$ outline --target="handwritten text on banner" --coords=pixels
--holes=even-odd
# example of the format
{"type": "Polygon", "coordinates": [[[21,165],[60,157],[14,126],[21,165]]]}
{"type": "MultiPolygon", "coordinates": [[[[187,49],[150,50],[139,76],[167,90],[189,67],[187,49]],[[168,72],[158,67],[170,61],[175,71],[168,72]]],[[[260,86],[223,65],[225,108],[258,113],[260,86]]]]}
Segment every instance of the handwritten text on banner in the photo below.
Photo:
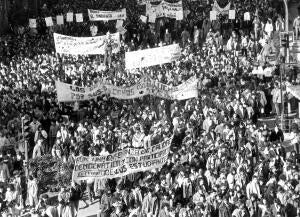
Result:
{"type": "Polygon", "coordinates": [[[118,20],[125,20],[126,18],[126,9],[122,9],[121,11],[104,11],[88,9],[88,13],[90,21],[101,21],[118,20]]]}
{"type": "MultiPolygon", "coordinates": [[[[76,55],[88,55],[105,54],[105,40],[107,36],[85,37],[75,37],[63,35],[55,33],[54,32],[54,36],[55,48],[57,53],[76,55]]],[[[114,33],[116,34],[110,34],[110,36],[113,41],[113,53],[115,53],[119,52],[120,48],[120,37],[119,33],[114,33]]]]}
{"type": "Polygon", "coordinates": [[[144,76],[134,85],[130,87],[120,87],[100,82],[92,87],[82,87],[64,83],[62,82],[56,81],[57,98],[59,102],[64,102],[81,101],[90,100],[95,98],[106,94],[113,98],[122,99],[132,99],[142,97],[146,95],[150,95],[162,98],[173,100],[181,100],[198,97],[198,91],[197,86],[199,80],[194,77],[191,78],[184,83],[178,86],[173,87],[159,82],[152,79],[148,76],[144,76]]]}
{"type": "Polygon", "coordinates": [[[171,143],[173,137],[171,137],[162,142],[145,149],[127,148],[123,150],[104,156],[87,157],[83,156],[76,157],[74,170],[73,171],[73,180],[76,181],[88,179],[93,178],[112,178],[121,177],[130,174],[154,169],[162,167],[166,163],[170,150],[171,143]]]}

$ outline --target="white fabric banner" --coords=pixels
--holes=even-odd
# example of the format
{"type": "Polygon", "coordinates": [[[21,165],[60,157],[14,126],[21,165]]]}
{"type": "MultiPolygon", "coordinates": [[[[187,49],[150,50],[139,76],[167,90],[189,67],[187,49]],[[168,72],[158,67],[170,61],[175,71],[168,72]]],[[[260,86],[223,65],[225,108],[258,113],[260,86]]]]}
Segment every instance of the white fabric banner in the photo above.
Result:
{"type": "Polygon", "coordinates": [[[75,14],[76,20],[76,22],[83,22],[83,14],[81,13],[77,13],[75,14]]]}
{"type": "Polygon", "coordinates": [[[132,69],[151,66],[161,64],[168,63],[178,59],[180,57],[181,51],[181,50],[178,44],[174,44],[172,45],[171,45],[160,47],[149,49],[134,51],[125,53],[125,63],[126,69],[132,69]]]}
{"type": "Polygon", "coordinates": [[[149,20],[152,13],[155,13],[155,17],[157,18],[164,17],[173,18],[178,20],[182,20],[183,18],[183,12],[182,1],[180,1],[176,3],[170,3],[163,1],[160,4],[156,5],[152,5],[149,3],[147,4],[146,9],[146,15],[149,16],[149,20]]]}
{"type": "Polygon", "coordinates": [[[73,12],[68,12],[67,14],[66,21],[69,22],[73,22],[73,18],[74,16],[73,12]]]}
{"type": "Polygon", "coordinates": [[[225,14],[229,12],[231,4],[230,2],[223,8],[220,7],[217,1],[218,0],[214,0],[214,5],[213,3],[212,11],[216,11],[218,16],[220,14],[225,14]]]}
{"type": "Polygon", "coordinates": [[[122,9],[121,11],[104,11],[88,9],[88,13],[90,21],[101,21],[118,20],[125,20],[126,18],[126,9],[122,9]]]}
{"type": "MultiPolygon", "coordinates": [[[[79,55],[89,55],[104,54],[105,52],[105,48],[106,36],[86,37],[75,37],[63,35],[55,33],[54,34],[54,39],[56,51],[58,53],[66,54],[79,55]]],[[[119,33],[114,33],[116,34],[110,34],[110,36],[113,42],[112,45],[113,49],[113,53],[115,53],[119,52],[120,48],[120,37],[119,33]]]]}
{"type": "Polygon", "coordinates": [[[137,0],[137,3],[140,5],[144,5],[151,2],[161,2],[161,0],[137,0]]]}
{"type": "Polygon", "coordinates": [[[57,15],[56,17],[56,21],[57,25],[63,25],[64,23],[64,19],[63,15],[57,15]]]}
{"type": "Polygon", "coordinates": [[[53,21],[52,17],[47,17],[45,18],[46,26],[49,27],[53,26],[53,21]]]}
{"type": "Polygon", "coordinates": [[[126,148],[120,151],[115,152],[106,156],[94,156],[96,157],[80,156],[76,157],[75,161],[75,165],[72,178],[75,182],[82,180],[86,180],[95,178],[100,179],[114,178],[121,177],[134,173],[146,171],[161,168],[167,161],[170,150],[170,148],[173,137],[170,137],[161,142],[146,149],[126,148]]]}
{"type": "Polygon", "coordinates": [[[173,87],[159,82],[152,79],[148,76],[144,76],[134,85],[130,87],[120,87],[100,82],[92,87],[82,87],[74,85],[68,84],[62,82],[56,81],[57,100],[60,102],[84,101],[93,99],[107,94],[111,97],[119,99],[132,99],[142,97],[146,95],[150,95],[166,99],[175,100],[183,100],[196,97],[198,96],[198,87],[197,89],[198,79],[193,77],[182,84],[178,86],[173,87]]]}
{"type": "Polygon", "coordinates": [[[36,28],[37,26],[36,19],[29,19],[29,27],[32,28],[36,28]]]}

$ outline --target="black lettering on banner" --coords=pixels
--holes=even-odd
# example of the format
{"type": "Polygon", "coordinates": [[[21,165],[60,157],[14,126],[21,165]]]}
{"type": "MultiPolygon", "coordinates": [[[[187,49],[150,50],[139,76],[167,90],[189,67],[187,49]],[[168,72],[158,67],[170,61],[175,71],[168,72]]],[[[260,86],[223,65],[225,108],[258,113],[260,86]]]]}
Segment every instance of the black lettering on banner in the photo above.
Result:
{"type": "Polygon", "coordinates": [[[69,87],[71,88],[69,89],[75,92],[78,92],[85,93],[85,89],[82,87],[78,87],[70,85],[69,87]]]}

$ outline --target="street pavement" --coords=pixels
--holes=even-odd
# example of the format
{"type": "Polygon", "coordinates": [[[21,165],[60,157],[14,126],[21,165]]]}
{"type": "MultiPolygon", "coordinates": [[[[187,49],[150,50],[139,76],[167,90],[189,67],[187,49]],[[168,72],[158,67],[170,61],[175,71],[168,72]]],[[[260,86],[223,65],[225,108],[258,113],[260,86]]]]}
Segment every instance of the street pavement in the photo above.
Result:
{"type": "Polygon", "coordinates": [[[79,205],[80,209],[79,210],[78,217],[95,217],[97,216],[97,212],[99,209],[99,200],[95,200],[90,206],[86,207],[85,206],[84,202],[82,201],[80,201],[79,205]]]}

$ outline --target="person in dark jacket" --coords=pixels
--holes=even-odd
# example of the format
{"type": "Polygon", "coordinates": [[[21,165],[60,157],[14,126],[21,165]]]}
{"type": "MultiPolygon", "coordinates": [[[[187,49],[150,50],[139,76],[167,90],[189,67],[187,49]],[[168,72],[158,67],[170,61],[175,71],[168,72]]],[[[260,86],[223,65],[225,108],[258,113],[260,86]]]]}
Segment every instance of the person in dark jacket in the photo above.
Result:
{"type": "Polygon", "coordinates": [[[284,140],[284,136],[283,131],[279,128],[277,124],[276,124],[269,137],[269,141],[271,142],[280,141],[278,142],[283,142],[284,140]]]}
{"type": "Polygon", "coordinates": [[[74,182],[72,182],[70,192],[71,192],[70,201],[71,206],[73,215],[75,217],[77,216],[79,207],[79,202],[81,198],[82,194],[82,192],[80,186],[74,182]]]}

